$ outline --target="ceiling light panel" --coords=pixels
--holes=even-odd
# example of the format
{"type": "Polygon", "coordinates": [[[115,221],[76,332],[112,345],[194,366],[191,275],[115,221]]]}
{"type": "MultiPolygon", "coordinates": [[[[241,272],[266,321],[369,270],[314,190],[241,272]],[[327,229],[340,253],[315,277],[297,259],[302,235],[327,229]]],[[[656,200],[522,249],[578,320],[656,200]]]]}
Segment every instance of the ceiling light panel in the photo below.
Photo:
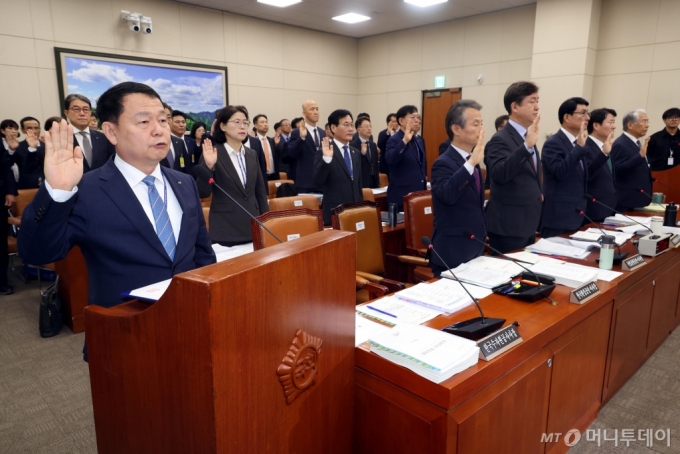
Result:
{"type": "Polygon", "coordinates": [[[347,23],[352,24],[372,19],[370,17],[354,13],[348,13],[346,14],[334,17],[331,19],[338,21],[347,23]]]}
{"type": "Polygon", "coordinates": [[[285,7],[290,6],[294,4],[300,3],[302,0],[257,0],[258,3],[261,3],[274,6],[281,7],[285,7]]]}
{"type": "Polygon", "coordinates": [[[420,7],[424,7],[431,6],[436,4],[443,3],[447,2],[449,0],[404,0],[405,3],[409,3],[420,7]]]}

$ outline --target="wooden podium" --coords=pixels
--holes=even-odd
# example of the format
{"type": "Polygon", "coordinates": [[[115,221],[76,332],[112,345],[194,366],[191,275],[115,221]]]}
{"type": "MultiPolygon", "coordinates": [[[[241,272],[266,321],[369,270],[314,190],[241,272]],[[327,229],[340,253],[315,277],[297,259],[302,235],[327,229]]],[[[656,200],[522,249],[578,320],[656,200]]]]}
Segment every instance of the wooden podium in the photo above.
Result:
{"type": "Polygon", "coordinates": [[[135,300],[109,309],[90,305],[84,310],[98,453],[350,453],[352,449],[354,367],[355,297],[355,236],[351,233],[329,230],[176,276],[165,294],[154,305],[135,300]]]}

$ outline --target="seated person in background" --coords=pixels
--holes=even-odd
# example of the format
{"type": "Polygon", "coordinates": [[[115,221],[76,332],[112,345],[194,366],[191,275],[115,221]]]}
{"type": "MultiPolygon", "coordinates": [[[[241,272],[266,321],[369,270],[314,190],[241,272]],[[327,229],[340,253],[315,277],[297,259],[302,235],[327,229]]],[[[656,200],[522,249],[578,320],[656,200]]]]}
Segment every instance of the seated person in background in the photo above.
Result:
{"type": "Polygon", "coordinates": [[[623,134],[614,141],[610,156],[613,164],[614,180],[618,194],[616,211],[626,211],[638,207],[644,207],[651,203],[650,197],[652,192],[652,179],[648,161],[646,156],[650,137],[642,144],[639,139],[646,135],[649,127],[649,120],[645,110],[639,109],[627,113],[623,118],[623,134]]]}
{"type": "Polygon", "coordinates": [[[43,165],[44,165],[45,153],[44,143],[39,140],[41,130],[39,121],[32,117],[24,117],[20,122],[22,132],[26,135],[26,139],[20,143],[11,159],[12,162],[17,165],[19,172],[19,177],[17,185],[18,189],[23,189],[38,188],[41,184],[44,178],[43,165]]]}
{"type": "Polygon", "coordinates": [[[672,108],[665,111],[662,116],[665,128],[651,135],[648,147],[647,154],[651,171],[656,171],[665,170],[677,166],[680,162],[680,134],[678,134],[678,127],[680,123],[680,108],[672,108]]]}
{"type": "MultiPolygon", "coordinates": [[[[614,183],[613,168],[610,156],[614,138],[616,111],[606,108],[600,108],[591,112],[588,127],[589,136],[585,146],[586,152],[584,159],[587,166],[588,179],[587,184],[587,192],[603,204],[613,208],[617,203],[617,193],[614,183]]],[[[588,199],[586,213],[589,218],[596,222],[614,214],[613,210],[588,199]]],[[[584,218],[584,224],[591,222],[584,218]]]]}
{"type": "MultiPolygon", "coordinates": [[[[214,134],[215,148],[209,139],[203,140],[203,155],[199,164],[207,168],[212,172],[215,183],[219,185],[253,216],[258,216],[269,211],[267,195],[257,156],[255,151],[242,145],[248,134],[248,112],[244,106],[228,106],[219,111],[214,134]]],[[[252,242],[250,217],[245,213],[219,189],[213,188],[211,205],[209,215],[210,237],[213,242],[228,247],[252,242]]],[[[209,194],[200,194],[205,197],[209,194]]]]}
{"type": "Polygon", "coordinates": [[[483,123],[480,111],[482,106],[472,100],[459,100],[450,107],[445,120],[447,131],[451,131],[453,139],[448,151],[440,155],[433,165],[431,175],[434,228],[432,236],[432,244],[446,262],[445,266],[434,253],[430,258],[430,265],[436,278],[447,269],[447,265],[453,268],[483,254],[485,246],[463,235],[466,230],[472,232],[479,240],[486,241],[486,221],[483,208],[484,202],[484,189],[481,178],[481,169],[479,165],[484,155],[484,134],[483,123]]]}

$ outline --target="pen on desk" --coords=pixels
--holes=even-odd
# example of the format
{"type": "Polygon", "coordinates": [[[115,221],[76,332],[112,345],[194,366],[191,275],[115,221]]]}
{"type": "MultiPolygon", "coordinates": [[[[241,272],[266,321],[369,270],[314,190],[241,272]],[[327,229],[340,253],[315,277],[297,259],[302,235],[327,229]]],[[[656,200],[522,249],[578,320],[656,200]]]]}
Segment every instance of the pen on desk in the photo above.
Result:
{"type": "Polygon", "coordinates": [[[367,305],[367,307],[373,310],[378,312],[389,316],[394,318],[398,318],[397,316],[382,310],[376,308],[369,305],[367,305]]]}
{"type": "Polygon", "coordinates": [[[520,280],[520,282],[531,286],[538,286],[538,283],[534,281],[526,280],[520,280]]]}

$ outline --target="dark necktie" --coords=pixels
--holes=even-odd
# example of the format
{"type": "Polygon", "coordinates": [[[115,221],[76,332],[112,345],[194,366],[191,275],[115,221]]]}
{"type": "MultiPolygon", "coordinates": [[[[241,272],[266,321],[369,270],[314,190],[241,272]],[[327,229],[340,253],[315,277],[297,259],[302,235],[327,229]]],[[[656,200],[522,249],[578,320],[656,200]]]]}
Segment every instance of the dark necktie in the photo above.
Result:
{"type": "MultiPolygon", "coordinates": [[[[579,160],[580,165],[582,169],[583,171],[584,169],[584,165],[582,160],[579,160]]],[[[574,139],[573,144],[574,148],[577,144],[577,139],[574,139]]]]}
{"type": "Polygon", "coordinates": [[[318,135],[316,127],[314,130],[314,140],[316,148],[318,149],[320,145],[318,135]]]}
{"type": "Polygon", "coordinates": [[[417,152],[417,158],[419,163],[422,163],[422,152],[419,147],[417,141],[415,134],[412,139],[417,152]]]}
{"type": "MultiPolygon", "coordinates": [[[[473,173],[475,180],[477,190],[478,194],[481,194],[481,180],[477,171],[476,166],[473,166],[473,173]]],[[[466,160],[470,160],[471,155],[466,156],[466,160]]]]}
{"type": "Polygon", "coordinates": [[[91,144],[88,139],[88,133],[85,131],[81,131],[80,134],[82,137],[82,146],[83,154],[87,162],[90,167],[93,165],[92,160],[93,156],[92,155],[92,148],[91,144]]]}
{"type": "Polygon", "coordinates": [[[346,146],[343,146],[344,154],[344,160],[348,170],[351,178],[353,179],[353,171],[351,163],[351,158],[349,153],[348,146],[344,145],[346,146]]]}
{"type": "Polygon", "coordinates": [[[613,176],[613,168],[610,156],[608,156],[607,159],[607,164],[610,172],[613,176]]]}
{"type": "MultiPolygon", "coordinates": [[[[532,147],[529,151],[532,157],[532,162],[535,172],[537,172],[537,168],[536,155],[534,147],[532,147]]],[[[526,141],[526,131],[523,137],[524,137],[525,141],[526,141]]]]}

